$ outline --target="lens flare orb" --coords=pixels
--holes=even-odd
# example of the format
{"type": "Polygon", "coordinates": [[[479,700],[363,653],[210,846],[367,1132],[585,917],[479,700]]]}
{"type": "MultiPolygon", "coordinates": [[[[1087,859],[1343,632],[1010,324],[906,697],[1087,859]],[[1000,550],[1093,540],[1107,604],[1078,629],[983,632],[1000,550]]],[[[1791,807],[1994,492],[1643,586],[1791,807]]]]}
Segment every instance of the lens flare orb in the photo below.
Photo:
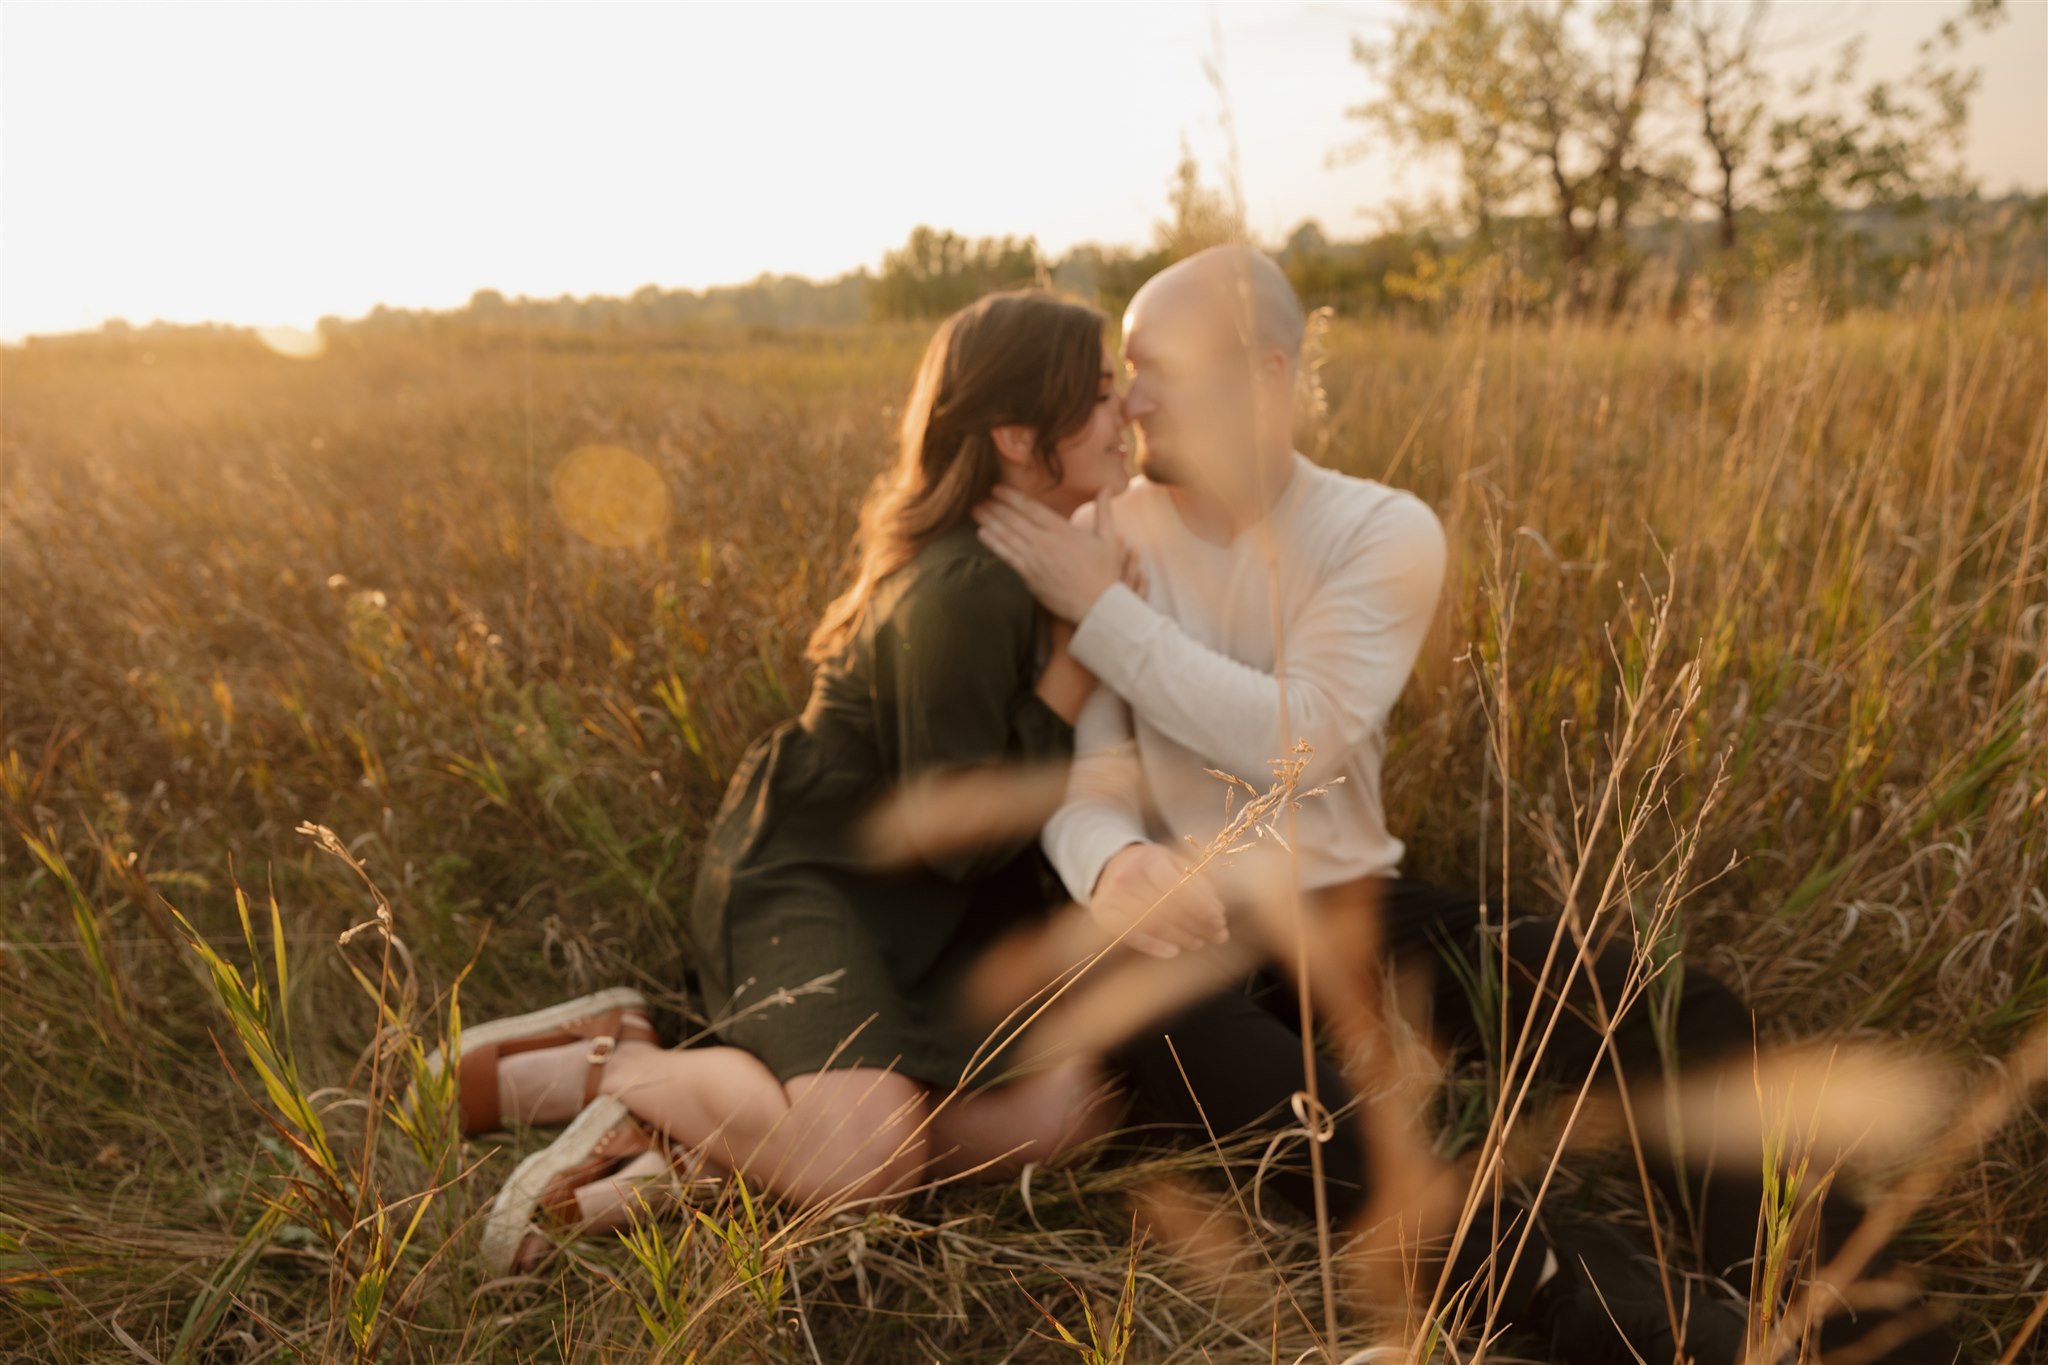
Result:
{"type": "Polygon", "coordinates": [[[671,515],[671,496],[667,485],[653,463],[629,450],[611,445],[588,445],[575,450],[557,465],[551,477],[551,498],[559,516],[571,531],[593,544],[613,548],[633,548],[646,544],[666,528],[671,515]]]}

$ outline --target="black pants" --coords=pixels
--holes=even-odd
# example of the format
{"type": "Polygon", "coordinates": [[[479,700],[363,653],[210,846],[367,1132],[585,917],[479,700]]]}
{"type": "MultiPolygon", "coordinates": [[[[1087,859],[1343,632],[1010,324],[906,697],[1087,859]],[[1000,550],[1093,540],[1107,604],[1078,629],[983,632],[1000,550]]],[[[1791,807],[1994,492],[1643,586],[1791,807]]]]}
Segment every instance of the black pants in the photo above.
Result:
{"type": "MultiPolygon", "coordinates": [[[[1289,1100],[1304,1084],[1298,998],[1278,966],[1268,966],[1136,1034],[1108,1054],[1133,1093],[1126,1123],[1145,1126],[1155,1140],[1204,1143],[1203,1114],[1219,1138],[1248,1130],[1270,1134],[1301,1126],[1289,1100]]],[[[1530,1049],[1552,1011],[1575,949],[1568,932],[1546,977],[1539,976],[1556,920],[1517,912],[1509,926],[1482,926],[1478,899],[1405,877],[1375,879],[1379,892],[1382,949],[1389,957],[1420,958],[1432,965],[1432,1031],[1438,1041],[1469,1057],[1500,1032],[1500,1010],[1478,1011],[1465,981],[1502,975],[1496,937],[1507,938],[1506,1000],[1510,1046],[1532,1004],[1539,1006],[1530,1049]],[[1540,978],[1550,983],[1539,1001],[1535,985],[1540,978]]],[[[1701,1224],[1707,1269],[1747,1284],[1762,1183],[1756,1164],[1690,1170],[1683,1181],[1668,1166],[1650,1163],[1668,1199],[1689,1198],[1701,1224]]],[[[1695,966],[1683,970],[1673,1036],[1680,1067],[1749,1055],[1753,1039],[1750,1012],[1726,985],[1695,966]]],[[[1533,1072],[1576,1086],[1596,1061],[1602,1035],[1583,967],[1533,1072]]],[[[1333,1226],[1341,1227],[1369,1198],[1362,1112],[1353,1105],[1323,1149],[1326,1196],[1333,1226]]],[[[1611,1045],[1630,1080],[1660,1078],[1662,1061],[1646,999],[1638,999],[1614,1030],[1611,1045]]],[[[1296,1141],[1286,1162],[1269,1167],[1264,1185],[1304,1217],[1313,1217],[1313,1184],[1304,1143],[1296,1141]]],[[[1631,961],[1625,932],[1591,961],[1591,975],[1609,1012],[1616,1008],[1631,961]]],[[[1845,1195],[1832,1195],[1822,1210],[1821,1246],[1823,1258],[1854,1228],[1862,1213],[1845,1195]]],[[[1350,1103],[1354,1092],[1333,1064],[1317,1054],[1317,1094],[1333,1114],[1350,1103]]],[[[1596,1087],[1612,1085],[1612,1063],[1601,1059],[1596,1087]]]]}

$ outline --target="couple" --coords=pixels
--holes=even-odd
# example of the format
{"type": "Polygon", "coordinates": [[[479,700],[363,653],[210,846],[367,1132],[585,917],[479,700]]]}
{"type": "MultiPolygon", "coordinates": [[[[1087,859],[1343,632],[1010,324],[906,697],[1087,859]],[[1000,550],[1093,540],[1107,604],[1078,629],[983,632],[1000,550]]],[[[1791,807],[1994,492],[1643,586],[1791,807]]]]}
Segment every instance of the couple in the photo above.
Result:
{"type": "MultiPolygon", "coordinates": [[[[1305,1083],[1293,987],[1271,967],[1250,972],[1110,1046],[1014,1074],[975,1062],[985,1036],[957,1008],[963,980],[1000,937],[1039,922],[1066,896],[1132,950],[1164,958],[1227,943],[1246,884],[1185,871],[1187,839],[1205,845],[1228,821],[1214,768],[1257,781],[1302,736],[1313,746],[1290,842],[1304,909],[1333,921],[1376,915],[1373,936],[1395,962],[1432,968],[1428,1002],[1438,1040],[1465,1051],[1557,1006],[1551,920],[1531,915],[1488,928],[1479,900],[1404,877],[1378,801],[1383,730],[1435,612],[1447,551],[1438,518],[1414,495],[1318,466],[1296,451],[1292,423],[1304,314],[1282,271],[1262,252],[1231,245],[1202,251],[1147,280],[1124,314],[1121,365],[1100,312],[1035,289],[990,294],[944,321],[926,349],[902,419],[900,448],[862,510],[856,576],[811,636],[814,683],[805,710],[756,741],[735,773],[706,843],[689,921],[702,999],[721,1045],[661,1048],[639,993],[623,988],[465,1030],[456,1087],[465,1134],[494,1131],[510,1120],[568,1128],[515,1171],[488,1213],[484,1254],[497,1274],[524,1270],[569,1230],[620,1226],[643,1189],[732,1172],[795,1203],[891,1202],[931,1178],[1006,1178],[1139,1120],[1192,1137],[1298,1130],[1289,1108],[1305,1083]],[[1041,831],[929,850],[907,867],[877,868],[860,831],[880,799],[918,780],[1001,765],[1072,758],[1064,799],[1041,831]],[[1464,983],[1504,972],[1498,1017],[1475,1004],[1464,983]],[[1137,479],[1126,482],[1125,429],[1138,432],[1137,479]]],[[[1491,1285],[1499,1324],[1534,1332],[1574,1360],[1737,1361],[1744,1316],[1729,1303],[1680,1288],[1677,1314],[1660,1270],[1618,1229],[1539,1218],[1505,1193],[1473,1219],[1446,1283],[1491,1285]]],[[[1747,1283],[1762,1173],[1738,1163],[1658,1177],[1679,1207],[1723,1209],[1701,1232],[1711,1267],[1747,1283]]],[[[1538,1068],[1576,1085],[1612,1050],[1626,1075],[1655,1083],[1665,1055],[1641,1009],[1605,1037],[1570,991],[1538,1068]]],[[[1338,1131],[1323,1149],[1331,1223],[1354,1224],[1370,1197],[1364,1116],[1341,1072],[1319,1056],[1316,1092],[1338,1131]]],[[[1682,1066],[1748,1056],[1750,1014],[1723,984],[1692,968],[1683,973],[1673,1040],[1682,1066]]],[[[1577,990],[1617,999],[1630,963],[1621,946],[1593,956],[1577,990]]],[[[1278,1167],[1268,1185],[1305,1217],[1316,1208],[1307,1171],[1278,1167]]],[[[1823,1255],[1858,1221],[1855,1206],[1836,1195],[1821,1210],[1823,1255]]],[[[1933,1334],[1866,1359],[1946,1361],[1933,1334]]],[[[1833,1320],[1832,1337],[1864,1338],[1868,1316],[1833,1320]]]]}

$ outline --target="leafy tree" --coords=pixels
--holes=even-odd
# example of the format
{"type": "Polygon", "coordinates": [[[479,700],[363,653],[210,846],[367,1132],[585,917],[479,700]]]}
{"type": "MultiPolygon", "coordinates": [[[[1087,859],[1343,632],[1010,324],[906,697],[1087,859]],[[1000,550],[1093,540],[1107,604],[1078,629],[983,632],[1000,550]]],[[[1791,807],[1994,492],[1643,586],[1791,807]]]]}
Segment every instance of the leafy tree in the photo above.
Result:
{"type": "Polygon", "coordinates": [[[870,284],[869,295],[873,315],[884,318],[920,318],[946,315],[990,290],[1027,284],[1043,274],[1035,238],[967,238],[919,224],[902,247],[886,253],[881,274],[870,284]]]}
{"type": "Polygon", "coordinates": [[[1378,79],[1384,93],[1346,111],[1401,147],[1454,157],[1461,187],[1457,216],[1485,249],[1514,215],[1534,211],[1547,218],[1557,257],[1570,275],[1623,256],[1627,231],[1645,209],[1713,214],[1723,249],[1737,246],[1748,218],[1765,213],[1813,224],[1848,206],[1911,203],[1968,188],[1958,162],[1975,76],[1950,62],[1966,31],[2004,18],[2004,0],[1970,0],[1921,45],[1917,67],[1903,80],[1860,82],[1860,42],[1844,44],[1831,70],[1785,82],[1771,73],[1767,0],[1533,0],[1512,6],[1489,0],[1409,0],[1384,40],[1353,42],[1353,57],[1378,79]]]}
{"type": "Polygon", "coordinates": [[[1403,145],[1453,153],[1460,165],[1466,214],[1483,236],[1501,214],[1534,196],[1545,200],[1566,265],[1589,263],[1606,241],[1619,235],[1643,194],[1641,130],[1661,78],[1673,0],[1602,0],[1591,7],[1565,0],[1502,7],[1489,0],[1412,0],[1384,42],[1353,41],[1353,56],[1383,81],[1386,94],[1348,110],[1403,145]]]}
{"type": "Polygon", "coordinates": [[[1970,28],[1987,29],[2005,17],[2004,0],[1973,0],[1919,43],[1915,68],[1903,79],[1859,86],[1862,36],[1841,43],[1830,71],[1812,71],[1788,83],[1774,80],[1766,63],[1768,0],[1751,0],[1744,6],[1687,0],[1672,75],[1677,100],[1694,112],[1704,168],[1697,178],[1689,165],[1669,185],[1684,199],[1708,208],[1716,215],[1718,243],[1726,250],[1739,245],[1744,217],[1756,211],[1784,212],[1812,222],[1843,208],[1879,203],[1909,203],[1969,188],[1960,166],[1962,140],[1978,73],[1959,69],[1949,61],[1970,28]]]}
{"type": "Polygon", "coordinates": [[[1168,261],[1178,260],[1213,245],[1249,241],[1240,205],[1222,192],[1201,183],[1199,168],[1184,134],[1181,139],[1181,155],[1169,191],[1170,220],[1155,223],[1155,242],[1168,261]]]}

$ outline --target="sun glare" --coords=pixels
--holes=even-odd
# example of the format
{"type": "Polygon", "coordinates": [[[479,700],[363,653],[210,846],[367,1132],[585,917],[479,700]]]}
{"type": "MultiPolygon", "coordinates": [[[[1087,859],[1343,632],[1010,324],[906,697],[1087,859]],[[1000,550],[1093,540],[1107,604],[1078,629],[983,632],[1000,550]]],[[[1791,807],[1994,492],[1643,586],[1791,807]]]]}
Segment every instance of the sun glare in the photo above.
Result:
{"type": "Polygon", "coordinates": [[[576,449],[557,466],[551,478],[551,497],[558,514],[572,532],[593,544],[613,548],[633,548],[646,544],[667,527],[671,513],[671,499],[667,485],[653,465],[644,458],[619,446],[591,445],[576,449]]]}
{"type": "Polygon", "coordinates": [[[325,335],[316,330],[308,330],[290,326],[268,326],[255,329],[258,339],[269,349],[279,355],[289,358],[307,360],[316,358],[324,354],[326,347],[325,335]]]}

